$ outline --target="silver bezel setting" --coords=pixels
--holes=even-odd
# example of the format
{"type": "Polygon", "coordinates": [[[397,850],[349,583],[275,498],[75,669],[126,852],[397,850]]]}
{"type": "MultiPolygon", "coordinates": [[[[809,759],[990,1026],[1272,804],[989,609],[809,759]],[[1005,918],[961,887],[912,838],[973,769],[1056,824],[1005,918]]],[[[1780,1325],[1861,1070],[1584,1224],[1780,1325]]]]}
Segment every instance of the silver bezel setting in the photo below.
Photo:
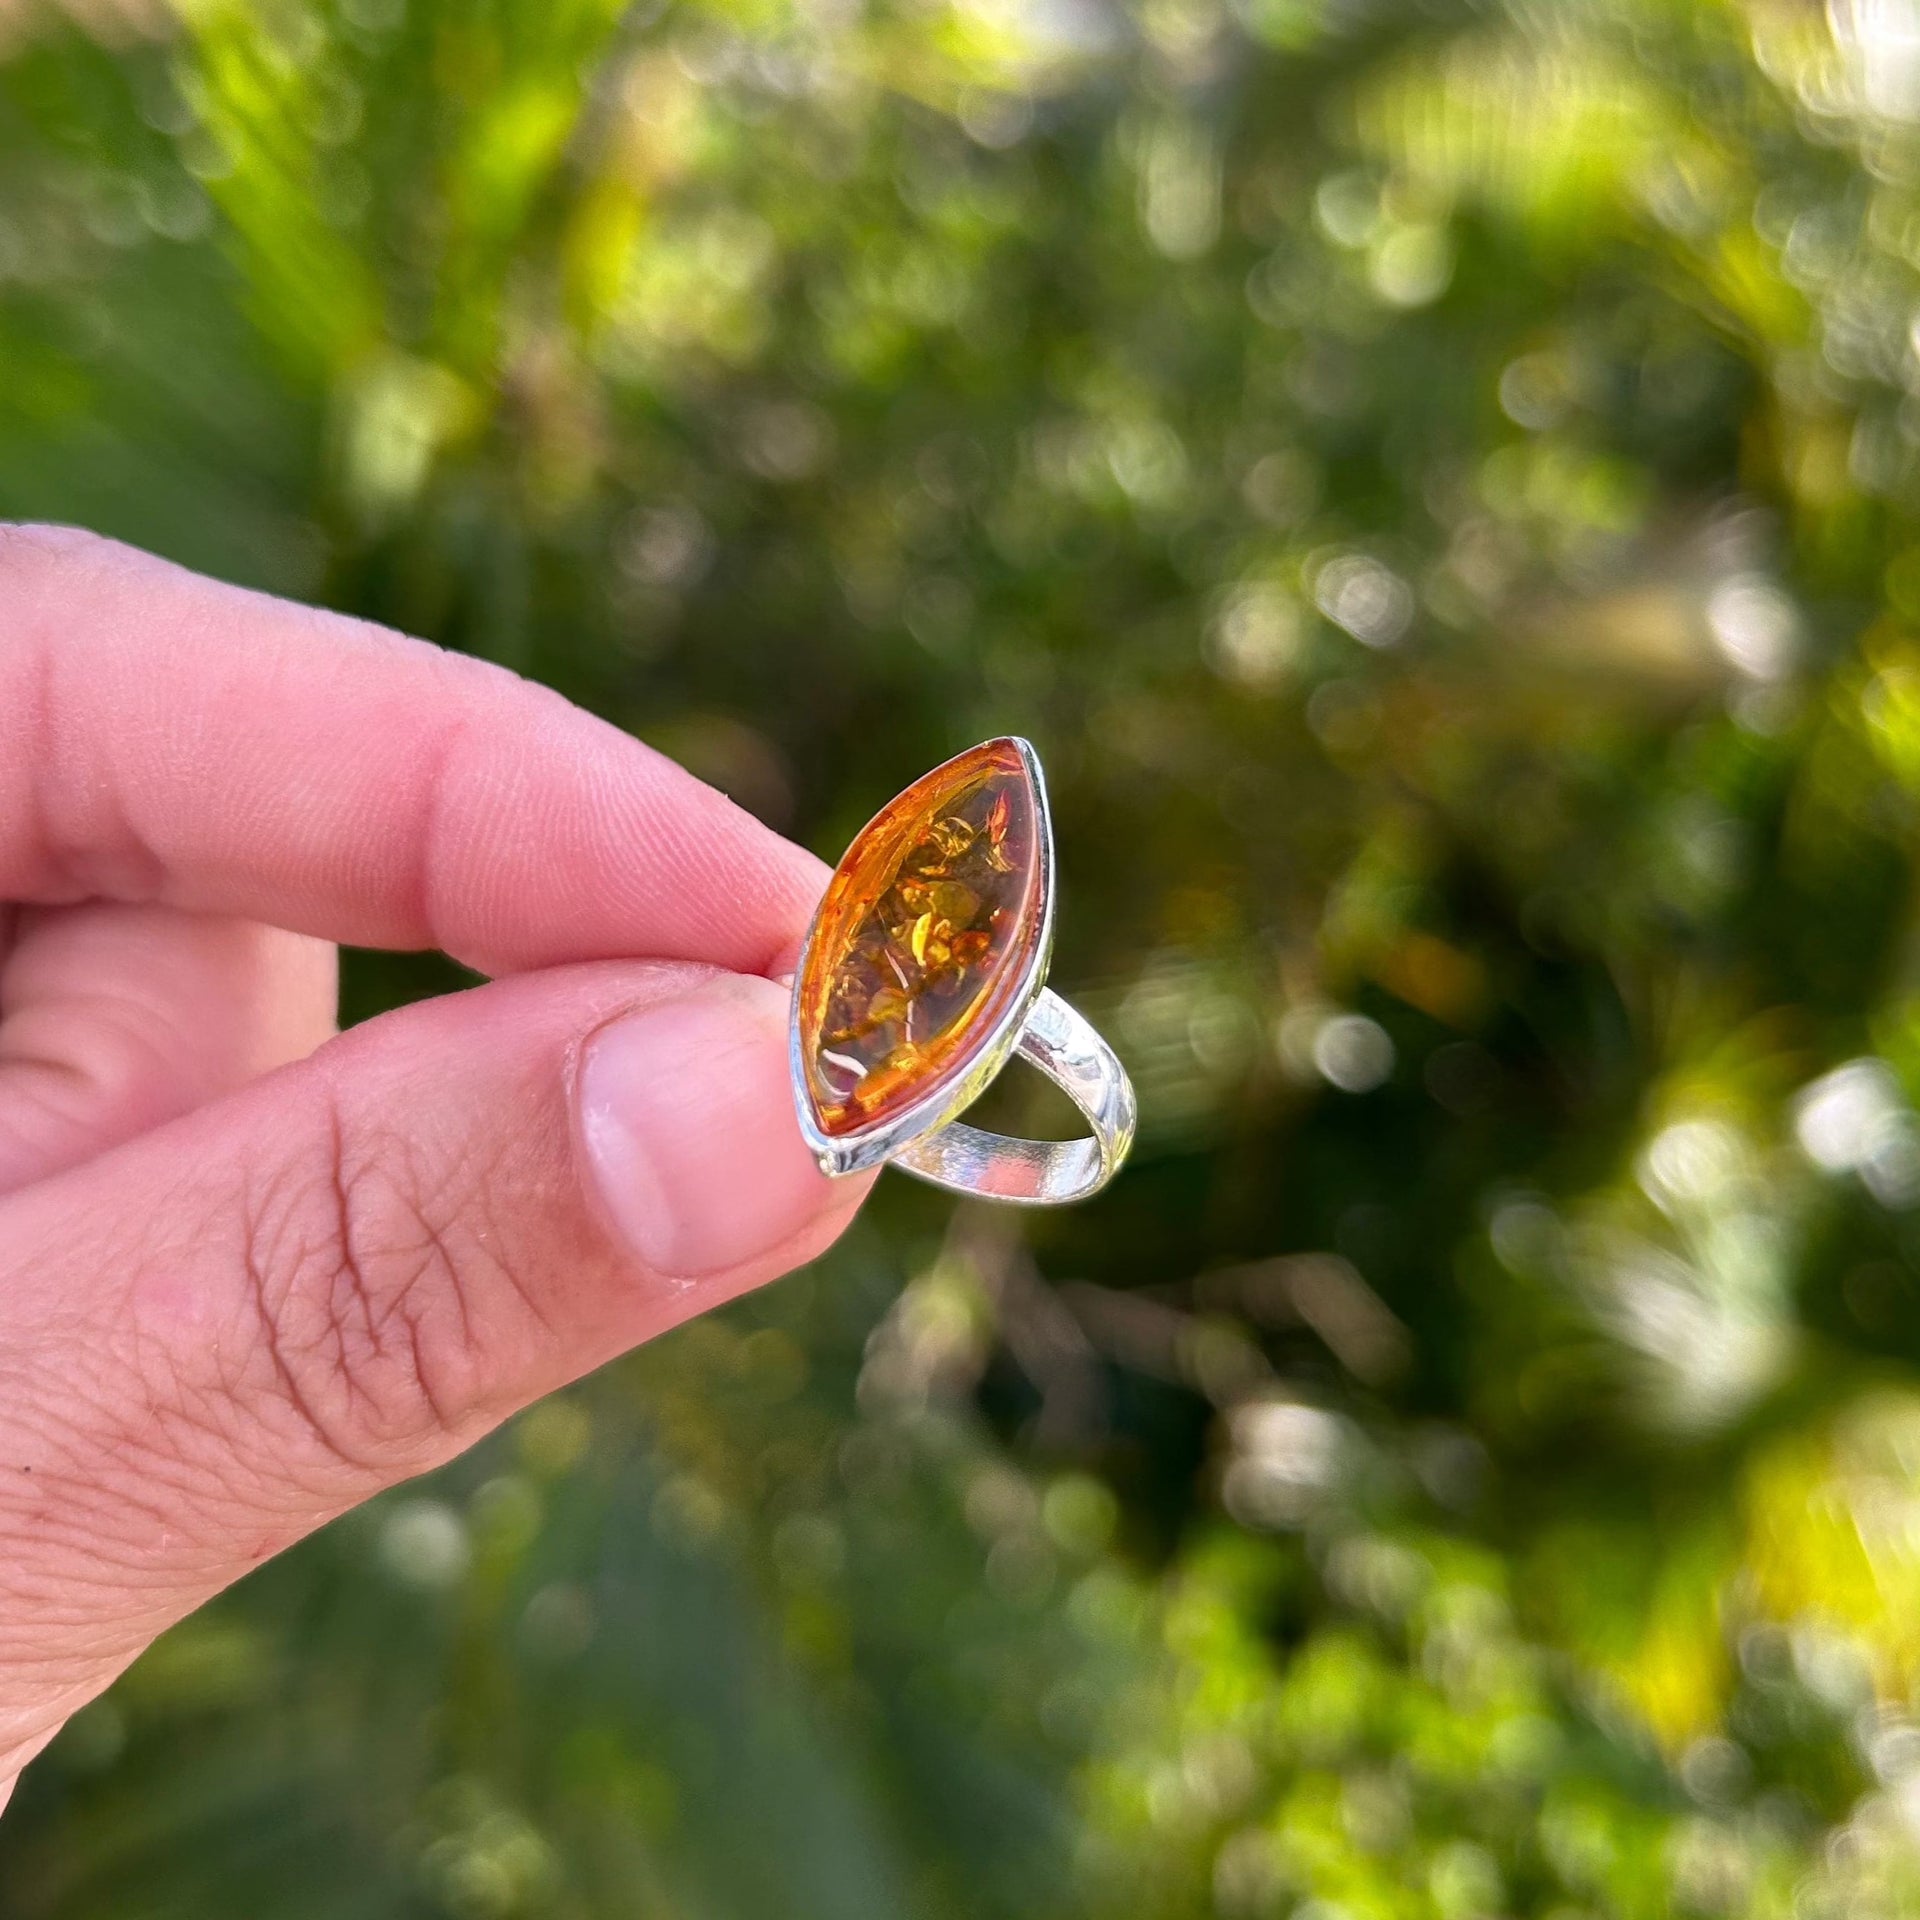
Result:
{"type": "MultiPolygon", "coordinates": [[[[1029,742],[1018,736],[999,736],[981,745],[1011,744],[1018,754],[1034,796],[1037,881],[1040,891],[1040,926],[1011,998],[986,1031],[975,1042],[973,1052],[959,1072],[906,1110],[846,1135],[828,1136],[814,1117],[800,1027],[801,989],[826,902],[817,910],[795,971],[789,1021],[789,1067],[801,1131],[823,1173],[838,1177],[878,1168],[901,1150],[948,1124],[976,1101],[1009,1060],[1044,987],[1052,950],[1055,899],[1052,825],[1044,777],[1037,754],[1029,742]]],[[[856,845],[894,804],[879,810],[849,845],[856,845]]],[[[951,757],[942,767],[981,750],[977,747],[951,757]]]]}

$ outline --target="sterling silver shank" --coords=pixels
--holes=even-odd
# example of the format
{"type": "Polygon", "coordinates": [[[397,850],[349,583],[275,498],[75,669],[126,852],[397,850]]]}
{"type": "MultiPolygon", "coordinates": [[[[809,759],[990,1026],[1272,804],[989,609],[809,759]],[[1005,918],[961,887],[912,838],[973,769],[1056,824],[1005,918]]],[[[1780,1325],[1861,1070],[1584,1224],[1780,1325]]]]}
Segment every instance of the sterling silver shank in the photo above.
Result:
{"type": "Polygon", "coordinates": [[[1064,1091],[1089,1122],[1092,1136],[1055,1142],[1004,1136],[954,1120],[893,1151],[890,1164],[943,1188],[1018,1204],[1056,1204],[1085,1198],[1107,1184],[1127,1154],[1136,1126],[1136,1102],[1129,1078],[1110,1046],[1080,1014],[1051,990],[1041,990],[1027,1014],[1015,1049],[1064,1091]]]}

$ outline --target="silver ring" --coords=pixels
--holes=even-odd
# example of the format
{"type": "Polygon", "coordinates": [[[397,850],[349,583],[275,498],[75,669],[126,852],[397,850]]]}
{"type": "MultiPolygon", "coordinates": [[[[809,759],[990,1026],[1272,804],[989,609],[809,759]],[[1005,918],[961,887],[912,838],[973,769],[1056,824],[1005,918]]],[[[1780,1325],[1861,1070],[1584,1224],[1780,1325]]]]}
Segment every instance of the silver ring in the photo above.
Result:
{"type": "Polygon", "coordinates": [[[1108,1183],[1127,1155],[1137,1119],[1133,1088],[1112,1049],[1085,1019],[1045,986],[1053,932],[1053,848],[1044,781],[1035,751],[1022,739],[988,740],[923,776],[875,816],[853,841],[827,886],[795,974],[789,1036],[790,1074],[801,1130],[824,1173],[845,1176],[887,1163],[950,1190],[1016,1203],[1053,1204],[1085,1198],[1108,1183]],[[1041,1142],[987,1132],[958,1121],[1017,1051],[1066,1092],[1089,1122],[1089,1137],[1041,1142]]]}

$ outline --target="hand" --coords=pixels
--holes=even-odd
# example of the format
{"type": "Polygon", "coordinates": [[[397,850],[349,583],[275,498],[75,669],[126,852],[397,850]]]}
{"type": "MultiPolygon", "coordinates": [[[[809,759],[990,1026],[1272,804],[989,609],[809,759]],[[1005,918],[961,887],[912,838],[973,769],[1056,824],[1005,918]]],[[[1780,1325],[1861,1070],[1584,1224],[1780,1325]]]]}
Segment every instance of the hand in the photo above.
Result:
{"type": "Polygon", "coordinates": [[[22,1765],[167,1626],[261,1560],[378,1490],[440,1464],[518,1408],[625,1349],[818,1254],[850,1216],[863,1184],[826,1182],[794,1126],[784,1067],[785,993],[769,978],[790,964],[824,877],[818,863],[643,746],[509,673],[368,626],[218,585],[83,533],[0,526],[0,1122],[0,1805],[22,1765]],[[335,941],[445,951],[496,981],[335,1034],[335,941]]]}

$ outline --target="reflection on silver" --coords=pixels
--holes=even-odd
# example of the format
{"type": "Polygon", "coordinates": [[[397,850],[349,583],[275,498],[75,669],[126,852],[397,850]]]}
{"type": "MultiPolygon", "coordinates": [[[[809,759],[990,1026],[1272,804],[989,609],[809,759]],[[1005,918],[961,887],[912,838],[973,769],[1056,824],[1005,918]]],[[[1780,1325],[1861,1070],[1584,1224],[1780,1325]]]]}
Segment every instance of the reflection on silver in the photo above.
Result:
{"type": "Polygon", "coordinates": [[[1083,1017],[1056,995],[1043,989],[1029,1012],[1015,1049],[1067,1093],[1092,1126],[1092,1136],[1058,1143],[1007,1137],[953,1121],[893,1151],[893,1163],[925,1180],[956,1191],[1023,1204],[1053,1204],[1077,1200],[1100,1190],[1119,1168],[1130,1146],[1136,1126],[1135,1098],[1129,1079],[1111,1048],[1083,1017]]]}

